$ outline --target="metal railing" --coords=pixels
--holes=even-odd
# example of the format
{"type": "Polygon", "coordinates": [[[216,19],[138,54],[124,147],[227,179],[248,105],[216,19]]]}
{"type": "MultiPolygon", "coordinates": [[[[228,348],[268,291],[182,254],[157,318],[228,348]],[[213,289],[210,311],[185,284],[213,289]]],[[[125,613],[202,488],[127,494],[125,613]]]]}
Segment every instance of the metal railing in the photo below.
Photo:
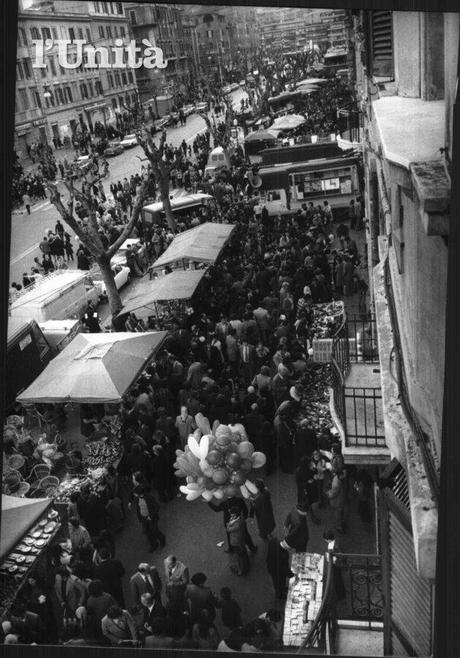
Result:
{"type": "MultiPolygon", "coordinates": [[[[340,572],[341,579],[339,600],[337,602],[337,618],[342,621],[360,621],[372,628],[372,622],[383,622],[385,601],[384,597],[381,556],[372,554],[353,554],[335,553],[336,562],[335,569],[340,572]]],[[[339,591],[339,587],[335,588],[339,591]]]]}
{"type": "Polygon", "coordinates": [[[349,359],[351,363],[379,363],[379,356],[375,314],[369,313],[364,316],[347,317],[347,327],[349,342],[349,359]]]}
{"type": "Polygon", "coordinates": [[[381,401],[382,397],[381,388],[361,387],[349,387],[345,386],[343,392],[345,412],[345,416],[348,421],[346,428],[346,433],[347,445],[354,446],[379,447],[385,447],[385,441],[381,401]]]}
{"type": "Polygon", "coordinates": [[[323,598],[318,613],[308,634],[296,653],[301,654],[307,649],[313,649],[318,653],[324,653],[333,654],[335,651],[335,639],[336,617],[335,609],[336,601],[334,586],[334,570],[332,567],[332,553],[328,553],[328,559],[325,559],[326,577],[326,583],[323,592],[323,598]]]}

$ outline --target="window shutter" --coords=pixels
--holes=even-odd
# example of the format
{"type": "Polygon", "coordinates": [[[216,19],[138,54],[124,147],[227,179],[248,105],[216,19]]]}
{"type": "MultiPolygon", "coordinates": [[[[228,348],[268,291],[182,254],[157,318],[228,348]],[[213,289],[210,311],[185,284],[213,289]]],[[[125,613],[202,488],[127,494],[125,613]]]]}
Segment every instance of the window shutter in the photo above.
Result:
{"type": "Polygon", "coordinates": [[[371,18],[372,57],[372,72],[374,76],[385,77],[393,76],[393,42],[392,11],[371,11],[371,18]]]}

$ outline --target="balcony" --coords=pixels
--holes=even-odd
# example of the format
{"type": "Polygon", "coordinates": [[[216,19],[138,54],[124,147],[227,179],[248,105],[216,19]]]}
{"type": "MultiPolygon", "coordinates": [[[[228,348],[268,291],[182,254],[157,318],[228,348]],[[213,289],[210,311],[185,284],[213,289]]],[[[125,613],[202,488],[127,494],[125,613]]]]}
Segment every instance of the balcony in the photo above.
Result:
{"type": "Polygon", "coordinates": [[[332,342],[331,368],[332,378],[331,413],[342,439],[342,451],[347,463],[382,465],[389,463],[390,455],[385,439],[379,357],[375,319],[374,315],[370,314],[363,319],[358,317],[347,319],[342,325],[332,342]]]}

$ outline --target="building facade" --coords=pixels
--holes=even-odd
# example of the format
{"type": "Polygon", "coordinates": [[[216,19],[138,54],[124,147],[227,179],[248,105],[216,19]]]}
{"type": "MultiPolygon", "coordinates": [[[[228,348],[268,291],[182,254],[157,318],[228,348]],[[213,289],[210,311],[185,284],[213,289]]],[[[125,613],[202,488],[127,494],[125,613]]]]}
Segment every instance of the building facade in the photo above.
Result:
{"type": "MultiPolygon", "coordinates": [[[[103,124],[116,123],[116,112],[123,112],[123,105],[133,103],[137,97],[137,84],[133,71],[98,68],[85,68],[85,58],[80,66],[70,69],[59,65],[57,40],[81,40],[96,47],[113,45],[115,39],[119,38],[126,45],[132,37],[129,23],[124,11],[123,3],[107,2],[60,2],[35,3],[18,14],[17,75],[15,129],[16,139],[16,150],[20,158],[27,156],[27,148],[34,142],[71,139],[72,135],[84,126],[92,132],[97,121],[103,124]],[[44,59],[45,67],[35,69],[32,65],[36,55],[36,49],[33,40],[52,39],[53,46],[46,51],[44,59]]],[[[68,62],[76,63],[77,50],[75,45],[69,45],[68,62]]]]}
{"type": "Polygon", "coordinates": [[[151,44],[162,49],[168,65],[163,69],[149,69],[142,67],[136,70],[137,82],[141,101],[156,103],[156,115],[161,114],[164,103],[161,99],[173,98],[179,93],[185,94],[193,76],[193,53],[190,38],[189,27],[184,19],[184,12],[180,6],[165,4],[143,4],[125,3],[125,7],[136,42],[141,45],[143,39],[148,39],[151,44]],[[160,96],[160,106],[157,105],[160,96]]]}
{"type": "Polygon", "coordinates": [[[439,483],[445,361],[444,350],[447,282],[447,244],[449,231],[450,167],[449,155],[452,151],[452,107],[456,92],[460,14],[411,12],[370,11],[353,13],[353,28],[356,89],[363,126],[359,148],[363,154],[364,174],[364,202],[367,231],[368,261],[378,349],[385,445],[390,453],[391,463],[380,471],[378,498],[380,549],[382,557],[385,602],[384,655],[426,656],[432,654],[439,483]]]}

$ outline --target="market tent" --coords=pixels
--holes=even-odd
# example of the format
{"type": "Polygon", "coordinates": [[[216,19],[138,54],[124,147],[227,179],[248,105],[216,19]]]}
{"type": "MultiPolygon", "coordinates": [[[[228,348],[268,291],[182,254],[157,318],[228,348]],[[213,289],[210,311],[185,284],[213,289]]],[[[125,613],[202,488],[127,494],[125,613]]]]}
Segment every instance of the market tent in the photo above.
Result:
{"type": "Polygon", "coordinates": [[[260,130],[249,133],[244,140],[246,143],[258,141],[268,141],[273,142],[277,139],[272,134],[267,131],[263,130],[260,130]]]}
{"type": "Polygon", "coordinates": [[[177,235],[167,249],[153,265],[154,268],[160,268],[177,261],[187,260],[205,263],[214,263],[235,227],[232,225],[207,222],[201,225],[183,232],[177,235]]]}
{"type": "Polygon", "coordinates": [[[80,403],[118,403],[156,352],[166,336],[166,332],[122,332],[116,333],[79,334],[60,354],[53,359],[47,367],[29,387],[16,398],[21,404],[36,403],[63,403],[69,401],[80,403]]]}
{"type": "Polygon", "coordinates": [[[276,119],[270,127],[270,130],[290,130],[298,127],[306,122],[306,120],[303,116],[295,114],[291,114],[289,115],[283,116],[276,119]]]}
{"type": "Polygon", "coordinates": [[[27,531],[41,515],[51,503],[53,499],[45,498],[38,498],[32,499],[9,496],[2,493],[1,527],[0,536],[0,559],[14,548],[27,531]]]}
{"type": "Polygon", "coordinates": [[[296,85],[297,88],[308,85],[315,85],[327,83],[329,81],[325,78],[307,78],[298,82],[296,85]]]}
{"type": "Polygon", "coordinates": [[[131,313],[143,307],[148,307],[149,305],[168,300],[189,299],[192,297],[206,270],[191,270],[193,271],[176,270],[169,274],[151,281],[146,282],[138,286],[136,290],[136,294],[128,298],[125,302],[121,314],[131,313]]]}

